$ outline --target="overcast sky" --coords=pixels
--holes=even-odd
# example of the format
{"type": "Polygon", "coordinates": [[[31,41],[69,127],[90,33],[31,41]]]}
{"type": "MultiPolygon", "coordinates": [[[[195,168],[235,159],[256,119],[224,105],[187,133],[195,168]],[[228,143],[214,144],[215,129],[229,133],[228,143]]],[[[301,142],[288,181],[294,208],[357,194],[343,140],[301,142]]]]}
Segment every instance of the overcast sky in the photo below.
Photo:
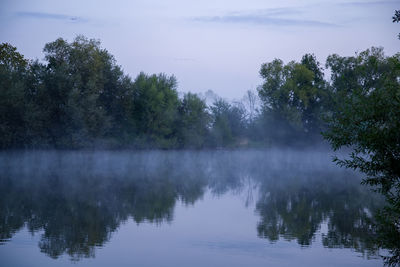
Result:
{"type": "Polygon", "coordinates": [[[327,56],[333,53],[345,56],[349,56],[373,46],[383,46],[388,56],[400,51],[400,41],[396,38],[400,30],[400,24],[394,24],[391,19],[395,9],[400,9],[400,0],[355,1],[289,0],[272,1],[266,0],[203,0],[199,1],[185,0],[146,0],[118,1],[94,0],[90,1],[78,0],[59,1],[55,0],[0,0],[0,42],[8,42],[17,47],[20,52],[30,59],[43,59],[42,49],[45,43],[53,41],[60,36],[71,42],[76,35],[82,34],[89,38],[100,39],[104,48],[114,55],[119,65],[133,78],[140,72],[175,74],[179,83],[178,91],[204,92],[209,89],[224,97],[240,99],[247,89],[254,89],[262,82],[258,74],[261,64],[279,57],[286,62],[300,59],[304,53],[314,53],[320,62],[324,63],[327,56]]]}

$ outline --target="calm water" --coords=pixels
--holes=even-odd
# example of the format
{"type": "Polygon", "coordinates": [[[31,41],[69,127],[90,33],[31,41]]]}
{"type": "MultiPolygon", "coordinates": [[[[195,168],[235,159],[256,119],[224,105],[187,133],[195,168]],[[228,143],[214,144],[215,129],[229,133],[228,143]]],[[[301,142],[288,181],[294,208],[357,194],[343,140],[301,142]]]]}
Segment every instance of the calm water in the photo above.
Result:
{"type": "Polygon", "coordinates": [[[331,152],[271,150],[263,151],[166,152],[157,151],[143,152],[4,152],[0,154],[0,266],[238,266],[382,266],[381,254],[385,254],[377,246],[372,224],[376,210],[382,206],[382,199],[360,184],[360,175],[337,167],[331,161],[331,152]]]}

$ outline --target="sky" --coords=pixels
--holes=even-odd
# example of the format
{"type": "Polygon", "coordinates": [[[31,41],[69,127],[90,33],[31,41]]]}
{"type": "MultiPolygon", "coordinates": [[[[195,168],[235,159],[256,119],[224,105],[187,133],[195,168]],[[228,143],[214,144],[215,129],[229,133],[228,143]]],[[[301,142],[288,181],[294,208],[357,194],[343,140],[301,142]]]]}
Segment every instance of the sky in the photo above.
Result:
{"type": "Polygon", "coordinates": [[[327,56],[334,53],[344,56],[351,56],[372,46],[384,46],[386,55],[392,55],[400,51],[400,41],[396,38],[400,30],[400,24],[391,23],[395,9],[400,9],[400,0],[340,0],[336,1],[318,0],[203,0],[199,1],[189,0],[111,0],[0,0],[0,42],[7,42],[17,47],[19,52],[27,58],[40,60],[44,58],[42,51],[45,44],[53,41],[60,37],[70,41],[79,34],[100,40],[103,48],[107,49],[115,58],[117,62],[133,79],[142,71],[149,74],[156,73],[164,73],[175,76],[178,81],[178,91],[185,92],[203,93],[210,90],[227,99],[240,99],[247,90],[254,90],[263,82],[258,73],[262,63],[269,62],[276,58],[280,58],[286,63],[292,60],[299,61],[304,53],[314,53],[323,66],[327,56]]]}

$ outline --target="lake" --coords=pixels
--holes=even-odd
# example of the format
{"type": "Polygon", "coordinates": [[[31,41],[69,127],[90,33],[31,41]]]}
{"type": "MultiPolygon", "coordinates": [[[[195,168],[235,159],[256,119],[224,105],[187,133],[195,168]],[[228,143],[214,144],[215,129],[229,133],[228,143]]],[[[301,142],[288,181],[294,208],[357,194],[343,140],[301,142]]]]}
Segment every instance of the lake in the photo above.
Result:
{"type": "Polygon", "coordinates": [[[384,204],[382,198],[360,183],[362,175],[337,167],[332,161],[332,152],[321,150],[313,151],[307,150],[271,149],[266,150],[168,151],[58,151],[0,152],[0,266],[211,266],[381,266],[383,262],[380,255],[385,253],[377,244],[373,223],[375,213],[384,204]]]}

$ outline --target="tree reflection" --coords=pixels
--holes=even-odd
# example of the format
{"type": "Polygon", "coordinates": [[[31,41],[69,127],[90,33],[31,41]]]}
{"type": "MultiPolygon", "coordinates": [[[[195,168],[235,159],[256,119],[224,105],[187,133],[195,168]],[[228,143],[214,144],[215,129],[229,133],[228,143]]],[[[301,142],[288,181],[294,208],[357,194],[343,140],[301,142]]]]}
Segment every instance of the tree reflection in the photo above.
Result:
{"type": "Polygon", "coordinates": [[[148,222],[160,224],[165,221],[170,222],[173,217],[173,210],[177,200],[181,200],[188,204],[192,204],[203,195],[205,184],[201,179],[196,179],[183,170],[179,172],[168,162],[160,163],[155,170],[148,171],[146,167],[155,167],[147,165],[143,170],[138,169],[139,163],[130,161],[133,165],[121,172],[121,162],[113,158],[103,169],[101,173],[94,169],[96,164],[92,163],[87,158],[83,164],[67,163],[69,159],[63,158],[47,159],[46,166],[31,166],[32,171],[27,173],[18,169],[5,170],[0,180],[0,193],[2,197],[0,204],[0,239],[5,240],[11,238],[13,234],[26,225],[32,233],[43,228],[44,232],[39,243],[40,250],[55,259],[66,252],[74,260],[78,260],[83,257],[94,257],[94,250],[96,246],[101,246],[109,240],[111,235],[119,226],[123,222],[132,217],[136,223],[148,222]]]}
{"type": "Polygon", "coordinates": [[[383,201],[379,196],[374,194],[370,191],[360,187],[359,180],[354,177],[355,174],[343,171],[334,173],[328,171],[324,173],[315,173],[311,171],[287,177],[281,177],[274,179],[264,179],[261,186],[261,196],[256,206],[257,211],[262,218],[257,227],[259,236],[265,238],[273,242],[283,238],[287,240],[296,240],[302,246],[311,246],[317,232],[321,230],[322,242],[325,247],[332,248],[351,248],[367,256],[378,255],[379,247],[376,241],[376,232],[373,227],[373,214],[383,205],[383,201]],[[322,227],[328,228],[323,232],[322,227]]]}
{"type": "Polygon", "coordinates": [[[351,248],[368,256],[377,255],[378,251],[377,231],[372,222],[374,213],[383,204],[380,199],[360,185],[354,173],[339,169],[323,161],[316,163],[301,154],[286,159],[284,154],[275,153],[269,157],[263,152],[215,152],[62,152],[9,153],[0,155],[0,196],[0,241],[9,239],[25,225],[32,233],[43,230],[39,244],[40,250],[54,259],[63,254],[69,254],[72,260],[95,256],[95,248],[104,245],[121,224],[131,218],[138,224],[145,222],[160,224],[173,221],[174,206],[179,201],[187,205],[193,205],[208,189],[217,196],[231,190],[239,192],[249,184],[257,185],[256,210],[260,217],[257,227],[259,237],[275,242],[280,239],[295,240],[302,246],[310,246],[324,224],[326,230],[321,236],[323,246],[331,248],[351,248]]]}

